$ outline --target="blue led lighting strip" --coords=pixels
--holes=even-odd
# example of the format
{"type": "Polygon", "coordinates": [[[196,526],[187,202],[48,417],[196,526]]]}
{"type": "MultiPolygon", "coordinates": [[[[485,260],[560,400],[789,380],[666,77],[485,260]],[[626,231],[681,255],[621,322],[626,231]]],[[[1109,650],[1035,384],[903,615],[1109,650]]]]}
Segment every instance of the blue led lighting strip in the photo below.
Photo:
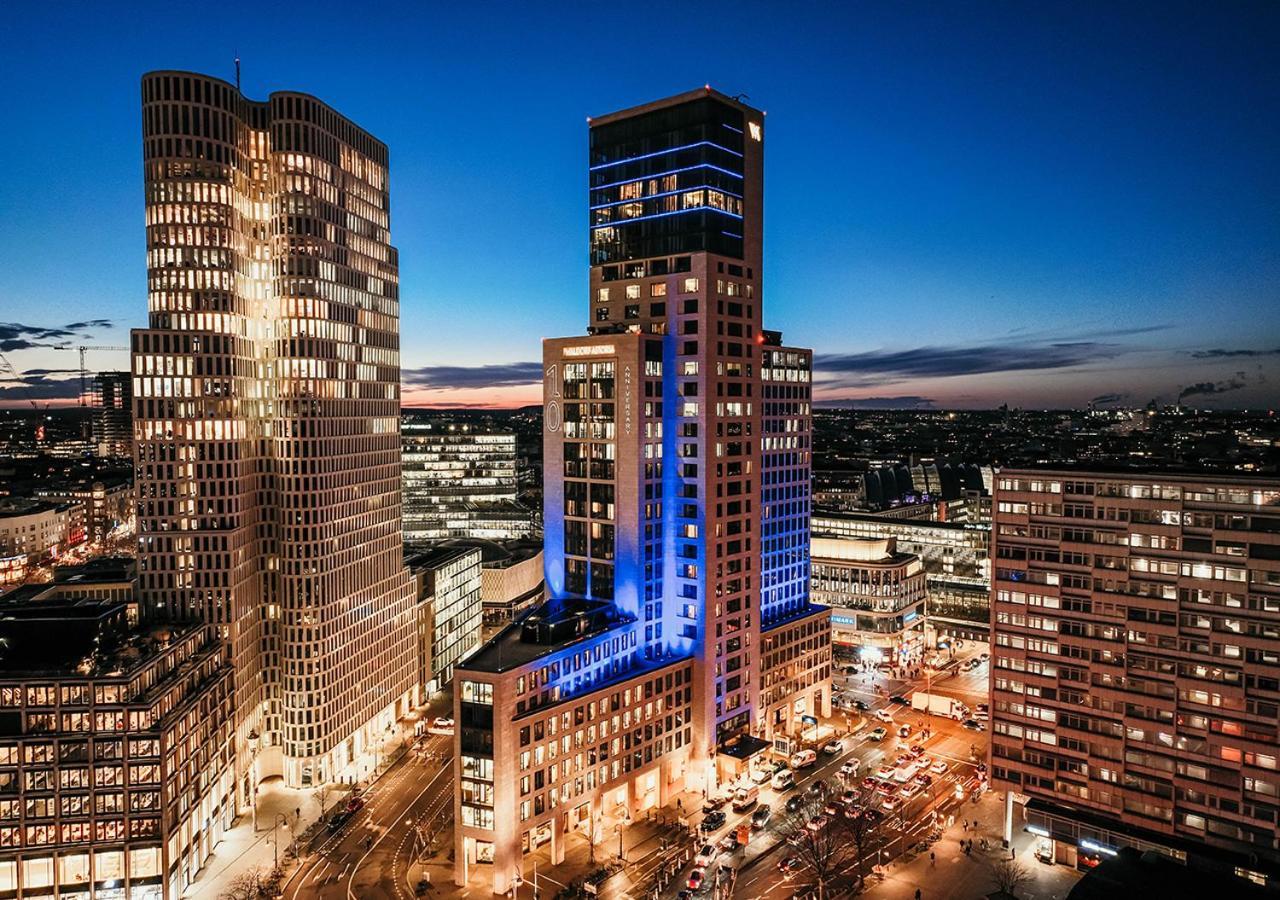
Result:
{"type": "Polygon", "coordinates": [[[701,163],[694,165],[670,170],[600,185],[589,186],[589,191],[595,191],[627,184],[636,183],[642,181],[661,178],[665,176],[698,169],[706,168],[726,174],[738,179],[744,179],[743,174],[735,172],[707,163],[701,163]]]}
{"type": "Polygon", "coordinates": [[[706,211],[718,213],[741,220],[742,216],[710,206],[700,206],[687,209],[660,213],[625,219],[621,219],[610,222],[592,225],[591,229],[609,228],[622,226],[641,221],[677,215],[706,211]]]}
{"type": "Polygon", "coordinates": [[[631,203],[638,203],[653,199],[681,194],[693,191],[704,190],[713,190],[742,201],[742,196],[713,185],[703,184],[670,191],[645,195],[641,197],[614,201],[590,206],[589,209],[594,210],[631,203]]]}
{"type": "Polygon", "coordinates": [[[611,162],[599,164],[590,167],[590,172],[625,164],[631,162],[669,154],[683,150],[704,146],[709,146],[731,154],[742,159],[743,154],[710,141],[701,141],[690,144],[665,149],[637,156],[611,162]]]}

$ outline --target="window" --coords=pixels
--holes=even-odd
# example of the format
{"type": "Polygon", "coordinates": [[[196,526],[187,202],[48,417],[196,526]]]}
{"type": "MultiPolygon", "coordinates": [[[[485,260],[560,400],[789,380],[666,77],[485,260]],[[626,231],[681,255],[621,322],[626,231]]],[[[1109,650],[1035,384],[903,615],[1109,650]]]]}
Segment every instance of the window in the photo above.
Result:
{"type": "Polygon", "coordinates": [[[650,296],[655,298],[660,297],[665,297],[667,294],[667,284],[664,282],[655,282],[650,285],[650,296]]]}
{"type": "Polygon", "coordinates": [[[699,279],[696,277],[687,277],[682,280],[681,287],[681,293],[693,293],[699,291],[699,279]]]}

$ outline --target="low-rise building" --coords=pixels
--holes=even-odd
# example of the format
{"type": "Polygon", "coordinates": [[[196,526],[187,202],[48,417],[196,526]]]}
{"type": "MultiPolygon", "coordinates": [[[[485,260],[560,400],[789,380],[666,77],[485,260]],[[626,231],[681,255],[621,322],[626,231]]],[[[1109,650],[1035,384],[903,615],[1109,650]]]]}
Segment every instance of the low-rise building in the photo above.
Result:
{"type": "Polygon", "coordinates": [[[872,540],[813,538],[811,542],[811,595],[814,601],[831,606],[831,638],[834,644],[853,650],[862,661],[908,665],[920,660],[924,650],[924,618],[927,588],[923,564],[915,554],[898,552],[894,539],[872,540]]]}
{"type": "Polygon", "coordinates": [[[176,900],[193,879],[235,817],[230,673],[223,644],[211,625],[136,621],[134,610],[125,604],[90,600],[5,601],[0,601],[0,849],[0,897],[79,900],[176,900]]]}
{"type": "Polygon", "coordinates": [[[2,498],[0,502],[0,583],[14,583],[24,580],[37,566],[55,561],[69,549],[86,541],[85,510],[83,503],[74,500],[54,501],[23,498],[2,498]]]}

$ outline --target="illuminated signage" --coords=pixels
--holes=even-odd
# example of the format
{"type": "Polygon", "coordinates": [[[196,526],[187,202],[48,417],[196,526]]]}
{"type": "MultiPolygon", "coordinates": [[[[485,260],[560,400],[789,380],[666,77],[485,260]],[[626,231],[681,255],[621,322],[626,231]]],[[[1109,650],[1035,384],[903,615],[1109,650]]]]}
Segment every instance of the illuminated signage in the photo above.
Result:
{"type": "Polygon", "coordinates": [[[760,123],[754,122],[749,122],[748,127],[751,139],[758,142],[762,140],[762,129],[760,123]]]}
{"type": "Polygon", "coordinates": [[[603,344],[599,345],[589,345],[567,346],[562,348],[562,355],[565,357],[576,357],[596,355],[610,355],[615,353],[615,347],[611,344],[603,344]]]}

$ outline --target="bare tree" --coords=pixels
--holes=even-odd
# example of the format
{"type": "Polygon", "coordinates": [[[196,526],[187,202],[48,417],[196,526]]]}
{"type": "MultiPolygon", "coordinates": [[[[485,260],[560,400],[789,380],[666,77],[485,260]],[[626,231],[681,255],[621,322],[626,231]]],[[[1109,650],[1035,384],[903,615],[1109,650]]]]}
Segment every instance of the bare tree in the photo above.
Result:
{"type": "Polygon", "coordinates": [[[219,895],[219,900],[258,900],[262,892],[264,882],[262,869],[258,868],[252,868],[244,871],[235,876],[230,883],[219,895]]]}
{"type": "Polygon", "coordinates": [[[319,785],[313,790],[313,796],[319,807],[320,818],[324,817],[328,808],[328,801],[332,793],[333,787],[331,783],[326,782],[319,785]]]}
{"type": "Polygon", "coordinates": [[[816,794],[807,792],[798,808],[775,819],[773,830],[786,845],[785,853],[796,860],[796,874],[816,887],[819,900],[832,896],[836,890],[857,888],[863,880],[865,857],[878,842],[880,817],[873,809],[874,800],[857,798],[847,804],[826,799],[838,795],[838,788],[824,783],[822,793],[816,794]]]}
{"type": "Polygon", "coordinates": [[[1015,897],[1018,890],[1032,881],[1032,876],[1026,865],[1016,859],[1002,858],[990,864],[991,877],[997,889],[1015,897]]]}

